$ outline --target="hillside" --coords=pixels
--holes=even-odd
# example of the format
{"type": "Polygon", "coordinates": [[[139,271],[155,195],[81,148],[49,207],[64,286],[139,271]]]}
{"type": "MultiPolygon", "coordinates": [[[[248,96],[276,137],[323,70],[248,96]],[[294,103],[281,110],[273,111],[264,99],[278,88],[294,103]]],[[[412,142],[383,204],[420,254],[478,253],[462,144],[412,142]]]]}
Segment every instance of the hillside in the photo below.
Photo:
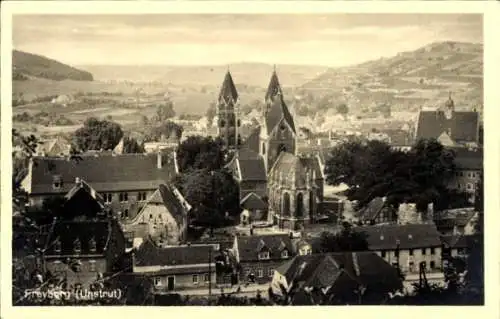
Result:
{"type": "MultiPolygon", "coordinates": [[[[96,80],[107,81],[155,82],[160,82],[166,84],[177,86],[194,87],[216,87],[220,85],[223,79],[225,73],[229,67],[237,86],[266,87],[273,69],[273,65],[261,63],[235,63],[228,66],[224,65],[202,66],[185,66],[145,65],[129,66],[131,65],[117,66],[87,65],[81,67],[92,72],[96,80]]],[[[287,65],[278,65],[277,70],[279,73],[280,79],[284,87],[295,87],[313,79],[327,69],[327,67],[319,66],[287,65]]]]}
{"type": "Polygon", "coordinates": [[[470,109],[483,106],[483,44],[452,42],[440,42],[428,45],[414,51],[400,53],[393,57],[370,61],[354,66],[329,69],[319,76],[301,86],[301,91],[309,92],[329,97],[332,102],[339,103],[346,103],[353,112],[364,112],[373,109],[382,104],[388,104],[395,110],[416,111],[420,106],[429,107],[435,107],[445,100],[451,91],[458,108],[470,109]]]}
{"type": "Polygon", "coordinates": [[[78,69],[59,62],[55,60],[42,56],[25,52],[14,50],[12,58],[13,58],[13,80],[17,80],[22,81],[27,80],[33,77],[58,81],[65,80],[88,81],[93,81],[93,77],[91,73],[84,71],[78,69]]]}

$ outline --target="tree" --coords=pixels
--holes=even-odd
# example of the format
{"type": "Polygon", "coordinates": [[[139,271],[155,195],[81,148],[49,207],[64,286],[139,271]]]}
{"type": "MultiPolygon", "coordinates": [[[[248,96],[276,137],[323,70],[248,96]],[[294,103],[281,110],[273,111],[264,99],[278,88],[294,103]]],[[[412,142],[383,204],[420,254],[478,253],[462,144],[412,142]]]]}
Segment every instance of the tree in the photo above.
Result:
{"type": "Polygon", "coordinates": [[[414,147],[411,152],[407,153],[392,150],[387,143],[379,141],[367,141],[355,139],[338,145],[331,151],[331,155],[326,164],[325,170],[327,183],[334,185],[345,182],[349,187],[347,193],[348,199],[359,201],[359,207],[363,207],[374,198],[386,196],[389,203],[395,206],[404,202],[415,202],[419,210],[425,210],[428,204],[438,202],[440,198],[448,194],[447,186],[455,171],[454,154],[446,149],[435,140],[420,140],[414,147]]]}
{"type": "Polygon", "coordinates": [[[163,139],[168,139],[173,137],[179,140],[181,139],[183,131],[183,126],[171,121],[167,121],[152,127],[147,130],[145,134],[145,141],[159,141],[163,139]]]}
{"type": "Polygon", "coordinates": [[[208,126],[211,126],[212,124],[212,122],[216,114],[216,104],[215,102],[211,102],[207,110],[206,115],[208,123],[208,126]]]}
{"type": "Polygon", "coordinates": [[[157,108],[155,119],[158,122],[163,122],[175,116],[176,114],[173,107],[173,103],[170,99],[166,99],[166,101],[162,104],[158,105],[157,108]]]}
{"type": "Polygon", "coordinates": [[[320,236],[320,253],[335,252],[367,251],[368,249],[367,236],[363,233],[353,231],[352,226],[348,223],[344,221],[342,230],[338,233],[322,232],[320,236]]]}
{"type": "Polygon", "coordinates": [[[75,146],[81,151],[96,150],[112,150],[120,141],[124,134],[121,126],[117,123],[105,120],[101,120],[91,117],[84,122],[84,126],[78,129],[73,136],[75,146]]]}
{"type": "Polygon", "coordinates": [[[129,154],[140,153],[144,153],[145,151],[144,146],[138,143],[138,142],[135,138],[129,137],[124,137],[124,146],[123,153],[129,154]]]}
{"type": "Polygon", "coordinates": [[[193,209],[192,221],[195,224],[209,228],[213,236],[213,229],[225,225],[228,217],[238,217],[240,212],[239,197],[239,188],[232,176],[231,173],[223,169],[214,170],[204,169],[193,169],[180,176],[177,177],[174,182],[178,187],[188,202],[192,205],[193,209]]]}
{"type": "Polygon", "coordinates": [[[177,154],[179,169],[182,172],[192,169],[201,169],[216,170],[220,169],[224,166],[227,153],[224,149],[223,142],[220,138],[213,139],[212,137],[194,136],[190,136],[180,144],[177,154]]]}
{"type": "Polygon", "coordinates": [[[348,114],[349,112],[348,106],[344,103],[342,103],[336,106],[336,112],[344,116],[348,114]]]}

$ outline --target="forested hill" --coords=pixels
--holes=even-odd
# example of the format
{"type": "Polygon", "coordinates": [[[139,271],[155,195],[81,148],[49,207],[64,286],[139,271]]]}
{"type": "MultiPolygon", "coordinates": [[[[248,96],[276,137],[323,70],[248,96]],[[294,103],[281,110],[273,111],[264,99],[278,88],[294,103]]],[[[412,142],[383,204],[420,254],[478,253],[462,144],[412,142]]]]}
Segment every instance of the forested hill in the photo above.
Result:
{"type": "Polygon", "coordinates": [[[90,73],[70,66],[46,57],[25,52],[16,50],[13,50],[13,65],[12,63],[13,70],[13,80],[27,80],[30,78],[41,78],[59,81],[65,80],[88,81],[93,81],[93,75],[90,73]]]}

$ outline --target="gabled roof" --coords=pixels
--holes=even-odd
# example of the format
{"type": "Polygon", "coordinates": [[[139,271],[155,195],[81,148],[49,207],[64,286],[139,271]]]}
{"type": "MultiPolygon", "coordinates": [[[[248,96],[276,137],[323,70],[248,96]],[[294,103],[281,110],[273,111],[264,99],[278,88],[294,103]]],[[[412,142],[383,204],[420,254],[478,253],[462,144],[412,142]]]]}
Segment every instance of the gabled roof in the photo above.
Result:
{"type": "Polygon", "coordinates": [[[277,268],[276,271],[286,277],[288,285],[293,281],[303,287],[327,288],[330,293],[341,294],[357,288],[362,285],[369,289],[374,290],[388,292],[400,289],[402,284],[398,274],[397,270],[386,262],[376,254],[372,252],[340,252],[338,253],[330,253],[299,256],[294,257],[293,259],[277,268]]]}
{"type": "Polygon", "coordinates": [[[365,234],[367,237],[368,246],[370,250],[395,250],[397,246],[397,240],[399,240],[399,249],[412,249],[438,247],[441,245],[440,236],[439,232],[434,224],[407,224],[405,225],[389,224],[387,225],[379,225],[358,227],[354,228],[354,231],[365,234]]]}
{"type": "Polygon", "coordinates": [[[47,157],[34,157],[31,173],[29,191],[31,195],[44,194],[65,194],[73,187],[76,176],[83,179],[100,193],[113,191],[154,189],[172,178],[176,173],[174,152],[162,153],[162,168],[157,168],[157,154],[135,154],[113,155],[81,155],[79,160],[70,160],[65,158],[47,157]],[[63,183],[57,190],[53,188],[55,176],[63,183]]]}
{"type": "Polygon", "coordinates": [[[384,199],[382,197],[378,197],[373,199],[364,207],[364,208],[359,211],[358,212],[358,216],[364,219],[365,220],[371,220],[376,219],[379,213],[381,212],[385,205],[384,199]]]}
{"type": "Polygon", "coordinates": [[[104,200],[100,194],[93,188],[87,183],[83,180],[80,179],[70,191],[65,195],[65,199],[69,201],[72,198],[80,191],[86,192],[92,198],[98,203],[101,208],[104,208],[104,200]]]}
{"type": "Polygon", "coordinates": [[[243,209],[254,210],[263,210],[267,209],[267,203],[262,200],[262,198],[253,192],[248,193],[242,200],[241,198],[240,204],[243,209]]]}
{"type": "Polygon", "coordinates": [[[269,250],[271,260],[282,259],[281,254],[284,247],[288,252],[288,256],[294,256],[294,248],[291,240],[289,236],[285,234],[273,234],[269,235],[240,236],[236,237],[239,257],[241,262],[258,261],[258,250],[259,244],[264,243],[265,247],[269,250]]]}
{"type": "Polygon", "coordinates": [[[158,190],[161,196],[163,203],[168,210],[172,215],[179,225],[182,225],[183,220],[190,210],[191,208],[190,204],[186,201],[182,195],[174,186],[170,185],[164,184],[160,185],[158,190]]]}
{"type": "Polygon", "coordinates": [[[284,100],[282,95],[277,95],[272,102],[270,109],[266,116],[265,121],[266,126],[269,133],[273,131],[273,129],[277,126],[283,121],[287,123],[294,134],[296,131],[293,117],[290,112],[284,100]]]}
{"type": "Polygon", "coordinates": [[[479,135],[479,113],[468,111],[454,111],[452,115],[451,119],[447,119],[443,111],[429,111],[420,111],[417,124],[416,139],[427,139],[432,138],[437,139],[444,132],[450,131],[450,138],[455,142],[461,143],[464,142],[473,142],[478,143],[479,135]]]}
{"type": "Polygon", "coordinates": [[[281,152],[280,154],[271,168],[269,174],[275,180],[279,180],[281,174],[283,179],[290,183],[294,178],[295,182],[295,186],[300,188],[306,186],[307,182],[307,176],[311,179],[315,178],[316,181],[323,178],[323,172],[322,172],[318,157],[314,157],[302,158],[287,152],[281,152]]]}
{"type": "Polygon", "coordinates": [[[274,70],[271,76],[267,91],[266,90],[265,101],[267,101],[265,102],[274,100],[274,98],[278,95],[283,95],[283,94],[279,81],[276,71],[274,70]]]}
{"type": "Polygon", "coordinates": [[[235,154],[234,160],[238,168],[241,180],[246,181],[267,181],[267,176],[263,157],[258,154],[252,150],[245,148],[243,148],[238,150],[235,154]]]}
{"type": "Polygon", "coordinates": [[[463,235],[444,235],[440,237],[444,245],[450,248],[468,248],[467,236],[463,235]]]}
{"type": "Polygon", "coordinates": [[[219,95],[218,101],[228,103],[232,102],[233,103],[237,101],[238,99],[238,94],[234,83],[231,74],[229,70],[228,70],[225,76],[219,95]]]}
{"type": "MultiPolygon", "coordinates": [[[[135,266],[172,266],[209,264],[209,251],[214,252],[213,245],[182,246],[162,247],[157,246],[148,238],[137,250],[135,253],[135,266]]],[[[212,253],[211,262],[214,262],[214,253],[212,253]]]]}

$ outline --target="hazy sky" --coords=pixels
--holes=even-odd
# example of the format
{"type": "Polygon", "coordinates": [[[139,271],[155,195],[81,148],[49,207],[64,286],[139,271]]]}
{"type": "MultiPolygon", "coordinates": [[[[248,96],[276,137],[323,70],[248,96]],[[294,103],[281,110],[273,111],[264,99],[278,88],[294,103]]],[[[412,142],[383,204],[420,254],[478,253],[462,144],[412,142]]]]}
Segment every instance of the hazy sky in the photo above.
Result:
{"type": "Polygon", "coordinates": [[[276,64],[316,64],[332,66],[341,66],[357,63],[414,49],[436,41],[456,41],[483,42],[482,15],[472,14],[463,15],[447,14],[337,14],[320,15],[316,14],[290,15],[263,14],[253,15],[163,14],[157,15],[33,15],[15,16],[13,22],[13,43],[15,49],[43,55],[73,65],[96,64],[151,64],[174,65],[228,64],[238,62],[262,62],[276,64]]]}

